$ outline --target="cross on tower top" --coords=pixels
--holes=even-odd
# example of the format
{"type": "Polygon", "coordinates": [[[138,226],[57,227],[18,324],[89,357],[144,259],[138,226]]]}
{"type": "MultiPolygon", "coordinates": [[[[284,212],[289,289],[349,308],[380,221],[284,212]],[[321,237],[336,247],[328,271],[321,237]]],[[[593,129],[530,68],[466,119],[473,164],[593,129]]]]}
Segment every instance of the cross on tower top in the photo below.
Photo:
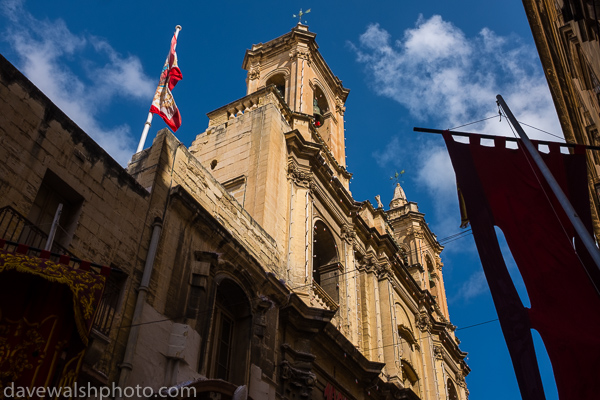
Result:
{"type": "Polygon", "coordinates": [[[307,11],[303,12],[301,8],[299,12],[296,16],[296,14],[293,14],[293,18],[298,18],[298,24],[301,24],[301,20],[302,16],[311,12],[311,11],[310,7],[307,11]]]}

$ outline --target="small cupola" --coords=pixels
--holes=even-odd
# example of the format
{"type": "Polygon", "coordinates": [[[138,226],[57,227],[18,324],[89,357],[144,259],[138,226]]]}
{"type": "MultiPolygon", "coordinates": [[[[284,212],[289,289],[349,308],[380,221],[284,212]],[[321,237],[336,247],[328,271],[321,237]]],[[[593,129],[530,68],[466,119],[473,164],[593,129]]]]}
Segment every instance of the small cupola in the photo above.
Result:
{"type": "Polygon", "coordinates": [[[390,209],[400,208],[401,207],[407,204],[407,201],[405,193],[403,189],[400,184],[401,183],[397,183],[394,193],[394,197],[390,203],[390,209]]]}

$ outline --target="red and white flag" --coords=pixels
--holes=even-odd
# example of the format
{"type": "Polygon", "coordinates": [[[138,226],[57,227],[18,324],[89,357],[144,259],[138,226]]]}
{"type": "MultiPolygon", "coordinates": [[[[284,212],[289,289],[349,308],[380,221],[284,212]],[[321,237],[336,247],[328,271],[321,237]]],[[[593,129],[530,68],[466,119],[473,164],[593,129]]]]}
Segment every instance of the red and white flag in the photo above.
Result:
{"type": "Polygon", "coordinates": [[[150,108],[150,112],[161,116],[167,125],[175,132],[181,125],[181,117],[171,92],[178,81],[182,79],[182,75],[178,66],[176,53],[177,35],[175,34],[172,39],[169,53],[160,76],[160,80],[150,108]]]}

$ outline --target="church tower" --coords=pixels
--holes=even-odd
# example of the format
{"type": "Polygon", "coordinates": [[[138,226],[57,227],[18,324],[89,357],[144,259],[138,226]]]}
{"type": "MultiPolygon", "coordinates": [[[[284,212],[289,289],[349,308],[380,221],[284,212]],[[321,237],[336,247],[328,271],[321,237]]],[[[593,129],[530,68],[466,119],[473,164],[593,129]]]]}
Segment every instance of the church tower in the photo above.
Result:
{"type": "Polygon", "coordinates": [[[344,271],[353,269],[353,219],[358,209],[349,191],[350,174],[345,167],[344,134],[344,104],[349,92],[332,72],[320,53],[313,33],[305,25],[297,24],[291,31],[268,42],[254,45],[245,54],[242,67],[248,71],[246,96],[209,113],[209,128],[192,143],[190,151],[212,174],[274,240],[284,258],[286,282],[310,305],[316,305],[329,309],[344,309],[335,322],[353,333],[353,341],[358,342],[357,307],[350,307],[349,293],[356,293],[356,279],[344,271]]]}
{"type": "Polygon", "coordinates": [[[292,112],[292,127],[299,130],[305,140],[325,143],[339,164],[345,167],[344,134],[344,121],[345,103],[349,90],[343,87],[341,81],[332,72],[319,52],[315,39],[316,34],[309,31],[307,26],[298,24],[291,32],[267,43],[254,45],[246,53],[242,67],[247,70],[247,95],[270,85],[274,85],[292,112]],[[311,125],[318,129],[308,129],[311,125]]]}
{"type": "Polygon", "coordinates": [[[443,247],[438,242],[436,237],[430,229],[424,218],[424,214],[420,213],[417,203],[408,201],[402,186],[398,183],[395,189],[393,198],[390,204],[390,209],[387,214],[394,233],[394,237],[401,247],[400,252],[403,260],[413,278],[419,285],[422,290],[427,290],[434,298],[438,307],[438,312],[445,320],[449,321],[449,317],[442,272],[443,264],[440,257],[443,247]]]}
{"type": "MultiPolygon", "coordinates": [[[[190,151],[212,174],[276,242],[287,263],[287,279],[297,286],[310,287],[313,276],[317,285],[322,277],[340,275],[336,269],[348,258],[339,254],[342,248],[342,233],[352,222],[352,214],[356,207],[349,191],[350,174],[345,167],[344,134],[344,104],[349,92],[332,72],[320,53],[313,33],[305,25],[297,24],[290,32],[265,43],[253,45],[245,54],[242,67],[248,71],[246,96],[209,113],[209,127],[191,144],[190,151]],[[322,232],[330,234],[326,243],[312,236],[322,232]],[[328,266],[323,268],[315,267],[314,263],[328,266]]],[[[337,279],[323,279],[323,285],[334,299],[339,298],[337,279]]]]}

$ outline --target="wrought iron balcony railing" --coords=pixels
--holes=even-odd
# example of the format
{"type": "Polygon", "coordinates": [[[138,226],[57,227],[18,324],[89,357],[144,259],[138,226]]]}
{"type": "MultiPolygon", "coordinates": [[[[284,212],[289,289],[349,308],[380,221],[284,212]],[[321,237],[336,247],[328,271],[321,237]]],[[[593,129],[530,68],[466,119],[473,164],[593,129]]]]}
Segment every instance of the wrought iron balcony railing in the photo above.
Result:
{"type": "MultiPolygon", "coordinates": [[[[40,229],[11,207],[0,208],[0,248],[6,251],[24,254],[28,256],[49,259],[57,263],[64,264],[76,269],[83,268],[92,270],[97,273],[108,272],[101,270],[109,267],[81,260],[63,247],[55,243],[50,252],[42,250],[47,240],[47,234],[40,229]]],[[[119,268],[110,268],[110,273],[107,279],[103,296],[98,308],[93,326],[95,330],[108,337],[110,332],[117,309],[119,300],[126,275],[119,268]]]]}
{"type": "MultiPolygon", "coordinates": [[[[27,219],[10,206],[6,206],[0,209],[0,238],[5,240],[27,245],[31,247],[41,249],[45,247],[48,235],[33,223],[27,219]]],[[[68,255],[74,258],[74,255],[58,243],[53,243],[52,247],[50,251],[57,254],[68,255]]]]}

